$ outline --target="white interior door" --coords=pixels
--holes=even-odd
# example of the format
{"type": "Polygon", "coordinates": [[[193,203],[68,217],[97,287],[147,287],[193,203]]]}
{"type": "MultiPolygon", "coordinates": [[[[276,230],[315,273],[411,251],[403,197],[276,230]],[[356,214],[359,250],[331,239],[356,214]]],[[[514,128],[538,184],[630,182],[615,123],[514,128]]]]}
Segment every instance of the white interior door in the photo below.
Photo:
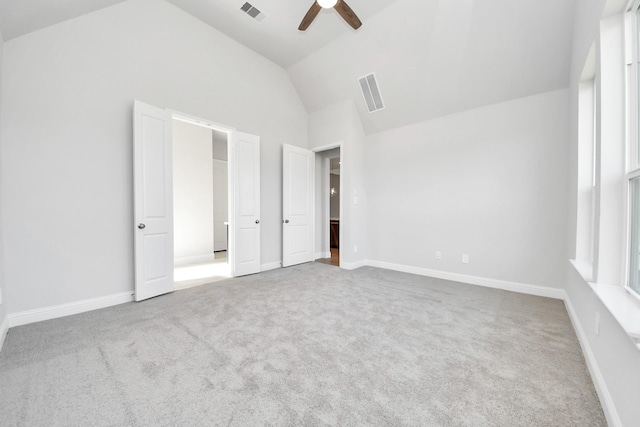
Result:
{"type": "Polygon", "coordinates": [[[233,276],[240,276],[260,272],[261,260],[260,249],[260,140],[258,136],[248,134],[240,132],[233,132],[230,154],[231,169],[233,174],[232,209],[230,232],[230,261],[233,271],[233,276]]]}
{"type": "Polygon", "coordinates": [[[311,151],[299,147],[283,144],[283,267],[313,261],[314,257],[314,203],[315,199],[314,190],[315,154],[311,151]]]}
{"type": "Polygon", "coordinates": [[[174,287],[173,276],[173,222],[172,155],[171,114],[165,110],[134,101],[134,165],[135,273],[135,300],[139,301],[172,291],[174,287]]]}

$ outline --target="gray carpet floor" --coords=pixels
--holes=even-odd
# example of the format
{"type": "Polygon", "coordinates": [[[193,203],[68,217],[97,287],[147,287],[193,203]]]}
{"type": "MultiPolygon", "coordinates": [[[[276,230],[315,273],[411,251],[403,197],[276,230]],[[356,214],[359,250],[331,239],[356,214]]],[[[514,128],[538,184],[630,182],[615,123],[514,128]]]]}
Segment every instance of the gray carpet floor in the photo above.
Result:
{"type": "Polygon", "coordinates": [[[0,424],[13,426],[164,425],[271,425],[541,426],[602,426],[607,425],[572,326],[562,301],[456,283],[368,267],[350,272],[316,262],[184,290],[138,303],[132,303],[10,329],[0,359],[0,424]]]}

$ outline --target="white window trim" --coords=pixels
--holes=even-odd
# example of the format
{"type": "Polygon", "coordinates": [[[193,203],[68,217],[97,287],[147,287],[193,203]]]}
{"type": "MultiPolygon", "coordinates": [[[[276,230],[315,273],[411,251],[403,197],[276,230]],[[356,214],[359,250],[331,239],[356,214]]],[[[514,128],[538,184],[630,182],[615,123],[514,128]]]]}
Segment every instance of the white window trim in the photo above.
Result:
{"type": "MultiPolygon", "coordinates": [[[[597,144],[596,191],[597,197],[594,211],[598,212],[594,226],[593,265],[585,260],[570,260],[573,266],[589,285],[599,299],[617,321],[640,350],[640,297],[629,287],[630,259],[630,217],[629,213],[630,179],[640,176],[640,161],[637,157],[640,146],[633,143],[639,136],[638,110],[640,101],[638,91],[638,40],[636,11],[640,5],[640,0],[633,0],[623,15],[618,15],[621,34],[607,33],[606,38],[609,50],[616,38],[624,41],[624,51],[621,58],[612,51],[597,51],[598,74],[605,66],[608,74],[603,78],[596,78],[596,84],[600,83],[597,104],[597,124],[601,124],[596,133],[597,144]],[[621,197],[615,196],[615,190],[609,185],[603,194],[603,173],[612,174],[611,163],[605,163],[608,171],[602,172],[605,150],[614,149],[616,139],[622,143],[624,138],[624,146],[619,146],[618,157],[624,157],[618,176],[621,183],[619,189],[621,197]],[[615,107],[614,103],[621,86],[625,92],[619,94],[624,104],[624,124],[618,129],[611,123],[611,110],[608,114],[606,123],[602,123],[603,105],[605,109],[615,107]],[[602,223],[599,213],[603,209],[608,211],[608,224],[611,225],[614,218],[618,216],[622,222],[620,229],[613,231],[608,229],[606,223],[602,223]],[[611,78],[616,63],[624,67],[623,73],[624,81],[606,80],[611,78]],[[621,258],[617,263],[608,251],[616,251],[616,246],[622,249],[621,258]],[[606,246],[602,245],[602,232],[606,233],[606,246]],[[619,215],[611,216],[620,208],[619,215]],[[601,259],[601,255],[605,255],[607,259],[601,259]]],[[[607,18],[604,27],[608,30],[613,29],[611,19],[607,18]]],[[[605,151],[610,160],[616,158],[616,152],[605,151]]],[[[602,48],[602,26],[598,38],[599,48],[602,48]]]]}
{"type": "Polygon", "coordinates": [[[586,59],[580,78],[578,90],[578,126],[577,133],[578,141],[577,196],[575,257],[574,264],[580,266],[581,273],[588,281],[592,280],[594,273],[594,249],[596,218],[596,168],[597,102],[596,47],[595,41],[591,47],[586,59]]]}
{"type": "Polygon", "coordinates": [[[631,180],[640,177],[640,162],[638,158],[640,145],[640,137],[638,116],[640,99],[638,81],[640,76],[638,72],[638,62],[640,58],[638,54],[640,47],[638,37],[638,10],[640,6],[640,0],[634,0],[630,5],[624,16],[625,34],[625,42],[626,116],[627,124],[626,128],[625,149],[626,156],[625,165],[626,178],[624,191],[626,196],[624,209],[625,215],[625,228],[624,239],[625,249],[624,277],[623,287],[631,296],[640,302],[640,294],[630,286],[631,248],[631,216],[630,212],[631,206],[631,180]]]}

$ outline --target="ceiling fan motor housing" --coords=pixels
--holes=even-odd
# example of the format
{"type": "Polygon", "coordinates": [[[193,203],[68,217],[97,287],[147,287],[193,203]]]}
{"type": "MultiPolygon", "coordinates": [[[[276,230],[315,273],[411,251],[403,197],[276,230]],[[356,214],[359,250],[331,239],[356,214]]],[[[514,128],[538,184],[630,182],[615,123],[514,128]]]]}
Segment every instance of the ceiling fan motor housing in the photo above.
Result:
{"type": "Polygon", "coordinates": [[[301,22],[298,28],[301,31],[305,31],[310,26],[322,8],[334,8],[349,25],[356,30],[363,24],[352,9],[347,4],[344,0],[315,0],[301,22]]]}

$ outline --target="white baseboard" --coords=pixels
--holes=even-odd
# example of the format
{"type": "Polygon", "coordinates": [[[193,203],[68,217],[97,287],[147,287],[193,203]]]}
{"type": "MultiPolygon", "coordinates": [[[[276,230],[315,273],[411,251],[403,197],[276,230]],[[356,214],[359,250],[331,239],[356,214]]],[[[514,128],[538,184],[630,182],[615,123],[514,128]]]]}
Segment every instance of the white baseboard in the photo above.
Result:
{"type": "Polygon", "coordinates": [[[565,293],[564,301],[570,318],[577,335],[580,344],[597,393],[599,397],[608,425],[612,427],[622,427],[622,423],[613,402],[613,399],[607,387],[583,328],[567,294],[565,293]]]}
{"type": "Polygon", "coordinates": [[[124,303],[133,301],[133,292],[124,292],[121,293],[95,298],[54,306],[14,313],[8,315],[9,327],[13,327],[27,324],[66,316],[103,308],[124,303]]]}
{"type": "Polygon", "coordinates": [[[511,291],[521,293],[558,299],[564,299],[565,294],[563,289],[521,283],[467,275],[423,268],[371,260],[366,260],[364,265],[392,270],[458,282],[511,291]]]}
{"type": "Polygon", "coordinates": [[[5,316],[0,323],[0,351],[2,350],[5,339],[9,329],[9,321],[7,317],[5,316]]]}
{"type": "Polygon", "coordinates": [[[573,306],[564,289],[561,289],[479,277],[402,265],[378,261],[367,260],[363,263],[369,266],[404,272],[464,283],[512,291],[522,293],[564,300],[570,318],[585,356],[586,362],[602,405],[608,424],[613,427],[623,427],[616,409],[594,355],[573,306]]]}
{"type": "Polygon", "coordinates": [[[200,255],[187,257],[174,258],[174,266],[182,266],[192,264],[204,263],[213,262],[215,258],[214,254],[204,254],[200,255]]]}
{"type": "MultiPolygon", "coordinates": [[[[348,262],[340,261],[340,268],[342,268],[348,270],[352,270],[369,265],[371,265],[368,260],[359,260],[361,261],[352,262],[348,262]]],[[[384,268],[386,267],[382,267],[380,268],[384,268]]]]}
{"type": "Polygon", "coordinates": [[[281,268],[282,264],[281,261],[277,261],[275,262],[261,264],[261,268],[260,271],[262,272],[271,270],[281,268]]]}

